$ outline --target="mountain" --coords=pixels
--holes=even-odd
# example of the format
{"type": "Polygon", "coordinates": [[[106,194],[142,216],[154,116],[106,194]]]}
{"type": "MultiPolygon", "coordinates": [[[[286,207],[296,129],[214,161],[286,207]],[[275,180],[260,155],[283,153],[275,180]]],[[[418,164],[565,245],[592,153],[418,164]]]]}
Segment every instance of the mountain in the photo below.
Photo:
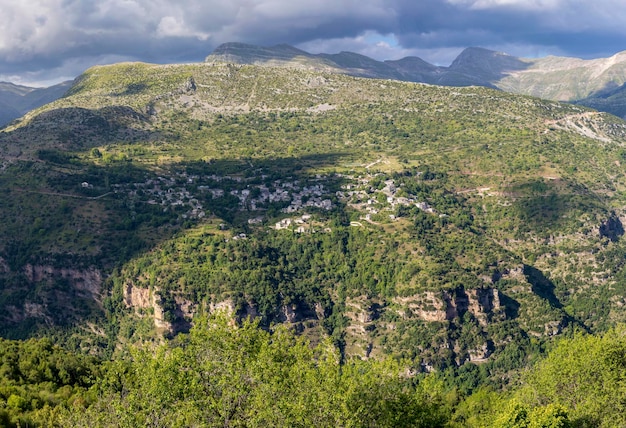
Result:
{"type": "Polygon", "coordinates": [[[62,83],[45,88],[36,88],[18,85],[6,82],[0,82],[0,127],[5,125],[29,111],[62,97],[71,85],[71,81],[67,81],[62,83]]]}
{"type": "Polygon", "coordinates": [[[626,118],[626,83],[614,88],[611,88],[612,84],[608,84],[606,89],[598,92],[586,98],[577,101],[577,103],[583,105],[602,111],[609,112],[621,118],[626,118]]]}
{"type": "Polygon", "coordinates": [[[243,64],[295,65],[317,69],[335,70],[352,76],[400,80],[448,86],[483,86],[496,88],[509,92],[560,101],[574,102],[603,110],[624,117],[623,103],[615,96],[607,96],[607,92],[612,91],[626,83],[626,52],[619,53],[609,58],[586,60],[565,57],[519,58],[503,53],[475,47],[467,48],[447,67],[434,66],[418,58],[412,57],[394,61],[379,61],[354,53],[344,52],[337,54],[311,54],[285,45],[269,48],[230,43],[217,48],[206,60],[212,62],[219,61],[243,64]]]}
{"type": "Polygon", "coordinates": [[[220,45],[204,60],[207,62],[224,62],[238,64],[290,65],[294,66],[315,68],[320,69],[331,69],[338,66],[321,58],[291,46],[284,44],[271,47],[263,47],[241,43],[230,42],[220,45]]]}
{"type": "Polygon", "coordinates": [[[521,72],[513,72],[501,81],[499,87],[504,90],[510,90],[520,93],[525,93],[546,98],[568,101],[580,100],[614,87],[622,85],[624,81],[624,65],[626,61],[626,52],[621,52],[609,58],[604,58],[589,60],[584,60],[575,58],[549,57],[530,60],[524,60],[529,63],[529,67],[521,72]]]}
{"type": "Polygon", "coordinates": [[[399,60],[388,60],[383,62],[391,67],[402,76],[399,80],[422,82],[428,82],[432,80],[434,76],[443,72],[445,68],[435,66],[417,57],[406,57],[399,60]]]}
{"type": "MultiPolygon", "coordinates": [[[[626,237],[626,121],[582,106],[477,86],[453,87],[349,76],[345,70],[370,77],[389,71],[463,81],[505,79],[528,69],[511,57],[471,48],[448,68],[434,67],[414,57],[377,65],[364,57],[348,53],[310,57],[281,46],[283,60],[271,66],[215,60],[205,64],[118,64],[91,68],[76,79],[64,97],[30,111],[0,131],[0,378],[0,419],[5,426],[143,426],[212,425],[345,426],[484,426],[560,426],[621,425],[626,311],[626,237]]],[[[598,100],[619,98],[623,89],[617,84],[595,94],[598,100]]]]}
{"type": "Polygon", "coordinates": [[[406,65],[412,66],[421,61],[429,72],[433,67],[418,58],[414,60],[408,59],[403,62],[380,62],[363,55],[350,52],[343,52],[335,54],[311,54],[302,50],[283,44],[272,47],[261,47],[253,45],[238,43],[226,43],[215,49],[204,61],[209,62],[220,62],[240,64],[271,65],[276,65],[296,67],[303,67],[316,70],[322,70],[340,72],[359,77],[384,78],[390,78],[400,80],[413,80],[409,76],[413,73],[406,65]]]}
{"type": "MultiPolygon", "coordinates": [[[[46,333],[73,348],[108,356],[130,344],[170,337],[189,330],[197,314],[222,309],[236,319],[255,318],[264,329],[283,323],[315,343],[331,341],[344,358],[404,357],[416,371],[452,369],[478,362],[495,384],[507,383],[551,338],[579,330],[603,332],[626,319],[623,302],[624,254],[626,122],[584,107],[478,87],[452,88],[392,80],[364,79],[313,67],[274,67],[216,62],[204,64],[166,65],[127,63],[90,68],[76,80],[66,96],[30,112],[0,131],[0,283],[0,332],[4,337],[23,338],[46,333]]],[[[346,56],[343,64],[358,68],[368,64],[362,58],[346,56]]],[[[480,70],[494,76],[498,68],[480,70]]]]}
{"type": "Polygon", "coordinates": [[[19,111],[12,106],[4,102],[0,101],[0,127],[8,123],[21,115],[19,111]]]}
{"type": "Polygon", "coordinates": [[[497,82],[512,72],[526,69],[528,65],[519,59],[503,53],[480,48],[467,48],[454,60],[443,77],[437,83],[449,86],[466,86],[473,85],[497,87],[497,82]]]}

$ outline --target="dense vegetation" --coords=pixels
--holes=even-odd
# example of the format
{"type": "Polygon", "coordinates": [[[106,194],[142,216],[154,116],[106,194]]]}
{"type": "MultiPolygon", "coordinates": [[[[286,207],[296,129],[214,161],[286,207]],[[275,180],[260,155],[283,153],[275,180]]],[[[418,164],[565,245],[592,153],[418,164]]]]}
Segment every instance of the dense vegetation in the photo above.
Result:
{"type": "MultiPolygon", "coordinates": [[[[478,88],[444,88],[294,70],[225,65],[152,66],[143,63],[92,68],[79,79],[67,97],[34,112],[0,134],[0,335],[13,339],[45,336],[63,346],[64,351],[45,342],[6,342],[7,347],[33,346],[48,350],[24,350],[23,355],[60,355],[42,380],[16,374],[6,401],[5,423],[48,424],[46,417],[67,424],[185,425],[223,423],[225,415],[255,426],[274,420],[283,425],[397,426],[398,409],[408,412],[407,424],[475,426],[514,423],[523,426],[611,425],[599,408],[568,402],[536,379],[549,377],[550,361],[569,358],[559,346],[542,361],[555,336],[573,337],[573,342],[593,349],[591,340],[619,342],[619,333],[606,333],[625,320],[624,208],[626,123],[584,108],[478,88]],[[208,324],[203,314],[222,308],[239,328],[231,332],[223,320],[208,324]],[[58,362],[66,359],[85,373],[82,381],[65,375],[58,362]],[[219,354],[234,349],[247,349],[247,355],[219,354]],[[160,382],[170,376],[174,383],[165,391],[160,382]],[[236,399],[240,408],[224,408],[236,399]],[[261,399],[272,396],[276,407],[261,399]],[[219,389],[238,384],[237,391],[219,389]]],[[[619,369],[605,384],[619,390],[619,369]]]]}
{"type": "Polygon", "coordinates": [[[461,427],[612,427],[623,426],[625,342],[623,329],[611,330],[602,336],[578,335],[561,341],[535,367],[524,374],[522,386],[501,393],[484,386],[471,393],[459,389],[457,381],[446,377],[446,373],[422,375],[407,371],[403,362],[391,359],[343,362],[331,343],[326,342],[314,347],[282,326],[269,333],[248,320],[237,326],[223,313],[212,317],[200,316],[189,334],[155,347],[130,348],[127,359],[113,362],[101,361],[63,351],[45,339],[20,342],[3,341],[0,350],[2,381],[0,388],[0,416],[3,426],[126,427],[146,426],[163,427],[190,426],[246,426],[461,427]]]}

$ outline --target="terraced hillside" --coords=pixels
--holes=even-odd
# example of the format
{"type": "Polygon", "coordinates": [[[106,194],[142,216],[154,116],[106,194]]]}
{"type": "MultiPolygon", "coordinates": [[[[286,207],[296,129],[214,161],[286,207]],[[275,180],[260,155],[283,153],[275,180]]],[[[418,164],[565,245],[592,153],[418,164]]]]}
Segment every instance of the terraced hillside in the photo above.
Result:
{"type": "Polygon", "coordinates": [[[494,377],[521,366],[549,337],[577,329],[601,331],[625,319],[623,241],[626,122],[586,108],[480,88],[449,88],[394,81],[357,78],[319,71],[226,64],[156,65],[131,63],[90,69],[76,81],[68,96],[34,111],[1,134],[0,264],[2,335],[20,338],[50,329],[66,343],[96,352],[113,351],[118,344],[174,335],[189,328],[195,314],[221,307],[240,318],[260,318],[261,324],[286,323],[315,342],[329,336],[346,356],[374,357],[387,354],[408,357],[420,371],[475,361],[494,377]]]}

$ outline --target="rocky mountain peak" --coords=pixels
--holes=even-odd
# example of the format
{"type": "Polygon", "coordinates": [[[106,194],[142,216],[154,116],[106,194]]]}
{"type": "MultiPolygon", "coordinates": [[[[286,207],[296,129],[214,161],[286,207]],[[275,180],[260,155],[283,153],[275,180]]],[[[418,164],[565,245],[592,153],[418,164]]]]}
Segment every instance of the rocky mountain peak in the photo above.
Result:
{"type": "Polygon", "coordinates": [[[270,47],[265,47],[235,42],[230,42],[218,46],[206,59],[207,62],[230,62],[244,64],[251,64],[260,62],[275,61],[288,61],[298,56],[308,57],[311,54],[286,44],[282,44],[270,47]]]}
{"type": "Polygon", "coordinates": [[[462,72],[466,74],[471,74],[490,83],[500,79],[511,72],[526,69],[529,64],[516,57],[504,53],[477,47],[471,47],[462,51],[452,63],[449,68],[452,71],[462,72]]]}

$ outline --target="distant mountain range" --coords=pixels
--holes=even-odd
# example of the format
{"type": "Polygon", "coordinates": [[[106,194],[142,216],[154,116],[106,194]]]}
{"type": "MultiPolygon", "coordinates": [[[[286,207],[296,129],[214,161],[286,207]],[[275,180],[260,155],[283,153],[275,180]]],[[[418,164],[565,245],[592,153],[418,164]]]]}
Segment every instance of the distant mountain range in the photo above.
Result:
{"type": "Polygon", "coordinates": [[[68,81],[46,88],[37,88],[18,85],[7,82],[0,82],[0,127],[5,125],[29,111],[53,101],[63,96],[71,86],[72,81],[68,81]]]}
{"type": "Polygon", "coordinates": [[[614,114],[626,118],[626,51],[607,58],[589,60],[552,56],[534,59],[516,57],[503,53],[475,47],[467,48],[447,67],[433,65],[417,57],[409,57],[392,61],[380,61],[351,52],[343,52],[336,54],[312,54],[288,45],[279,45],[271,47],[263,47],[239,43],[227,43],[220,46],[206,58],[206,62],[225,62],[243,64],[302,67],[344,73],[352,76],[400,80],[446,86],[482,86],[500,89],[509,92],[560,101],[574,102],[614,114]]]}
{"type": "MultiPolygon", "coordinates": [[[[345,74],[358,77],[399,80],[445,86],[484,86],[518,94],[535,96],[546,99],[582,104],[626,119],[626,50],[611,57],[589,60],[552,56],[534,59],[520,58],[503,53],[476,47],[467,48],[447,67],[433,65],[417,57],[407,57],[397,60],[380,61],[352,52],[312,54],[289,45],[284,44],[268,47],[239,43],[225,43],[216,48],[204,61],[214,62],[303,68],[345,74]]],[[[0,81],[0,128],[29,111],[62,97],[72,85],[71,80],[46,88],[34,88],[0,81]]]]}

